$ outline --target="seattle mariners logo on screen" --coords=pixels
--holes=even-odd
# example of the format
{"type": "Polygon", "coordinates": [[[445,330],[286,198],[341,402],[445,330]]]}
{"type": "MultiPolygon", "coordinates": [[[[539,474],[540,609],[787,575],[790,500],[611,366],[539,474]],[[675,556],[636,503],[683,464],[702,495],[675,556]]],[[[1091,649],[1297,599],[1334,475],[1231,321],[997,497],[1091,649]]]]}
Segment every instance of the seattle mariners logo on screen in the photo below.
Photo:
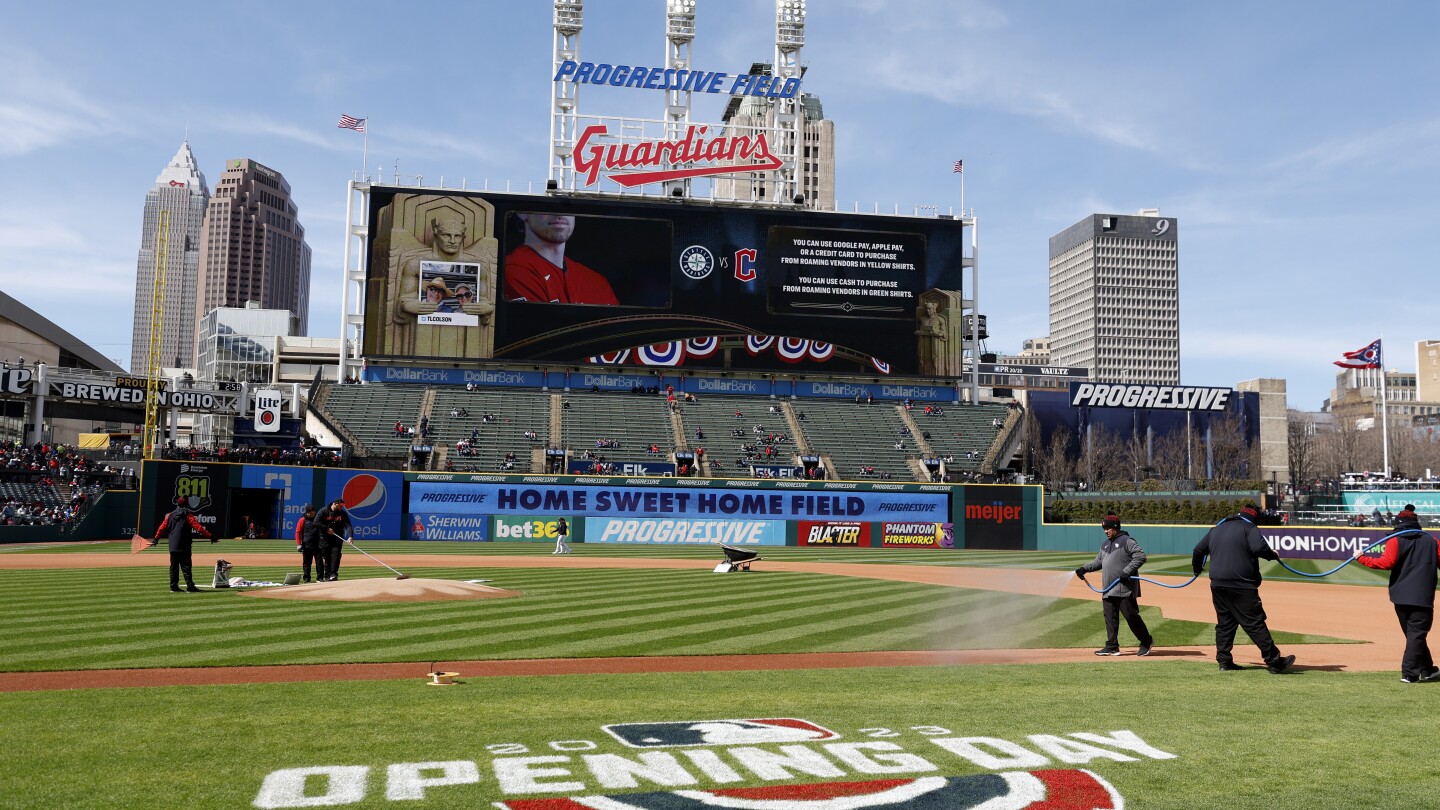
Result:
{"type": "Polygon", "coordinates": [[[713,270],[715,264],[713,255],[705,246],[693,245],[684,250],[680,255],[680,268],[687,277],[697,280],[703,279],[709,276],[713,270]]]}
{"type": "Polygon", "coordinates": [[[611,724],[601,727],[625,745],[636,748],[646,748],[777,743],[832,740],[840,738],[839,734],[809,721],[791,718],[769,719],[735,719],[677,722],[611,724]]]}

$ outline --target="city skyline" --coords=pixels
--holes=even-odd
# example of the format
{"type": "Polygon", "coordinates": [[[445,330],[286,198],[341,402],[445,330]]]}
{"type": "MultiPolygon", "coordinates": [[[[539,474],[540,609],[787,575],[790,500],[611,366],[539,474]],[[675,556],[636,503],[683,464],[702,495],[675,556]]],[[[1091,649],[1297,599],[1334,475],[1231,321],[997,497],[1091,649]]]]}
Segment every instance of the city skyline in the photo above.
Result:
{"type": "MultiPolygon", "coordinates": [[[[1222,386],[1253,377],[1285,377],[1293,407],[1317,409],[1333,384],[1331,360],[1384,335],[1387,367],[1415,371],[1415,342],[1434,338],[1425,307],[1435,270],[1427,241],[1431,189],[1440,174],[1440,123],[1426,81],[1440,61],[1426,42],[1440,11],[1420,2],[1364,11],[1333,3],[1187,7],[1120,6],[1103,15],[1050,5],[857,0],[808,6],[804,89],[821,97],[836,128],[836,192],[841,209],[959,208],[954,160],[965,160],[965,201],[981,218],[981,310],[988,318],[991,351],[1010,353],[1047,332],[1047,239],[1084,216],[1153,207],[1186,223],[1179,282],[1182,382],[1222,386]]],[[[0,260],[7,292],[113,359],[129,352],[144,193],[187,132],[201,171],[214,178],[229,159],[249,156],[287,176],[315,252],[309,311],[311,335],[338,336],[345,183],[360,165],[362,135],[334,127],[341,113],[368,118],[369,170],[458,184],[544,188],[552,41],[549,4],[443,4],[391,37],[375,29],[389,7],[364,1],[341,10],[261,4],[181,15],[150,7],[98,9],[64,25],[44,8],[18,7],[0,37],[0,163],[14,192],[0,197],[0,260]],[[190,48],[135,48],[137,42],[206,42],[248,27],[264,59],[195,61],[190,48]],[[465,48],[421,48],[449,30],[465,30],[465,48]],[[37,43],[68,42],[65,58],[37,43]]],[[[738,73],[772,56],[773,2],[698,3],[694,61],[697,68],[738,73]]],[[[664,6],[593,1],[586,5],[582,58],[640,65],[661,61],[664,6]]],[[[581,111],[659,118],[663,92],[587,86],[580,91],[581,111]]],[[[696,98],[694,120],[718,123],[726,97],[696,98]]]]}
{"type": "Polygon", "coordinates": [[[151,338],[150,330],[156,275],[160,263],[158,249],[162,213],[167,217],[164,290],[161,328],[156,359],[158,366],[190,367],[195,364],[196,332],[196,289],[198,280],[200,234],[211,192],[189,145],[185,140],[145,196],[143,222],[137,257],[130,362],[128,369],[133,372],[148,373],[151,338]]]}

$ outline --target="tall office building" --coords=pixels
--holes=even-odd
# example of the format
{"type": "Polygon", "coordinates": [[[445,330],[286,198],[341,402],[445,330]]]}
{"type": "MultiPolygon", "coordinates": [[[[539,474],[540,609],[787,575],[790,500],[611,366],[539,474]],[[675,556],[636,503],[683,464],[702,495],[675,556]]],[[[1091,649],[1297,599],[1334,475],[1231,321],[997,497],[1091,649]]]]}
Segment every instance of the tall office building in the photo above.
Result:
{"type": "Polygon", "coordinates": [[[1055,365],[1086,367],[1096,381],[1160,384],[1180,384],[1177,233],[1177,220],[1160,216],[1158,209],[1143,209],[1136,215],[1094,214],[1049,239],[1050,362],[1055,365]]]}
{"type": "MultiPolygon", "coordinates": [[[[818,96],[802,94],[800,100],[799,164],[796,173],[797,191],[804,196],[805,207],[815,210],[833,210],[835,203],[835,151],[833,122],[824,118],[823,106],[818,96]]],[[[722,116],[728,132],[746,135],[751,127],[773,128],[776,124],[776,106],[773,100],[762,96],[735,96],[730,99],[722,116]]],[[[775,189],[766,187],[773,181],[773,172],[754,172],[720,178],[715,181],[715,197],[720,199],[751,201],[772,199],[775,189]]],[[[770,75],[773,69],[769,63],[753,63],[749,75],[770,75]]]]}
{"type": "Polygon", "coordinates": [[[280,173],[249,159],[229,160],[209,202],[200,243],[199,281],[193,318],[197,323],[216,307],[245,308],[248,302],[257,302],[262,309],[288,310],[295,316],[300,336],[307,333],[311,256],[288,184],[280,173]]]}
{"type": "Polygon", "coordinates": [[[142,374],[148,372],[151,318],[153,309],[155,272],[158,263],[156,249],[162,210],[169,213],[164,294],[159,360],[161,366],[193,366],[195,344],[196,304],[200,235],[210,194],[187,140],[156,179],[154,186],[147,193],[143,217],[141,245],[138,253],[131,354],[129,371],[142,374]]]}

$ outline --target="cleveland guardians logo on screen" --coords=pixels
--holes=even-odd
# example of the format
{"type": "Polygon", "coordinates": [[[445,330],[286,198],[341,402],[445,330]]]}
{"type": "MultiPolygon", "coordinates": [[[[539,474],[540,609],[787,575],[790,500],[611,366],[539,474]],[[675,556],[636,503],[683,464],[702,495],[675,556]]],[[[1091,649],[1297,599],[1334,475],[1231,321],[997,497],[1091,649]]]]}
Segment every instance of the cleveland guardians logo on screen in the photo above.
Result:
{"type": "Polygon", "coordinates": [[[402,477],[400,473],[386,472],[328,472],[326,480],[326,504],[337,497],[342,499],[351,518],[354,537],[361,539],[401,539],[401,499],[402,477]]]}
{"type": "Polygon", "coordinates": [[[967,485],[962,488],[964,492],[964,505],[965,549],[996,549],[1017,550],[1023,548],[1024,538],[1024,518],[1021,496],[1023,489],[1017,486],[997,486],[967,485]]]}

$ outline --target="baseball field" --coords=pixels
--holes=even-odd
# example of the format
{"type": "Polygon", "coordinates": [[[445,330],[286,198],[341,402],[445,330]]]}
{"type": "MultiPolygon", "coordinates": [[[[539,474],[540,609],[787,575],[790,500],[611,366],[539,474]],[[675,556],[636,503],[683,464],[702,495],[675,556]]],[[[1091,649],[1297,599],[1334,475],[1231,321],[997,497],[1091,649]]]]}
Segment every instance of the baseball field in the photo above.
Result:
{"type": "MultiPolygon", "coordinates": [[[[1428,807],[1440,782],[1431,750],[1436,685],[1399,683],[1401,637],[1379,574],[1353,565],[1323,580],[1304,579],[1268,563],[1261,593],[1279,646],[1299,659],[1292,673],[1270,676],[1242,632],[1235,649],[1244,672],[1217,671],[1207,583],[1172,590],[1146,584],[1140,603],[1158,646],[1142,659],[1124,628],[1120,658],[1093,657],[1104,636],[1098,597],[1070,572],[1090,556],[1063,553],[779,548],[745,573],[714,574],[715,548],[586,547],[558,558],[537,544],[469,544],[376,542],[363,548],[409,576],[406,580],[350,550],[337,583],[169,593],[162,549],[130,556],[128,543],[0,547],[0,807],[489,807],[530,810],[716,807],[785,810],[868,808],[1001,808],[1428,807]],[[455,685],[433,685],[432,672],[454,673],[455,685]]],[[[300,567],[291,542],[224,541],[196,548],[196,580],[206,586],[218,557],[249,581],[277,581],[300,567]]],[[[1153,557],[1142,573],[1173,586],[1189,579],[1189,558],[1153,557]]]]}

